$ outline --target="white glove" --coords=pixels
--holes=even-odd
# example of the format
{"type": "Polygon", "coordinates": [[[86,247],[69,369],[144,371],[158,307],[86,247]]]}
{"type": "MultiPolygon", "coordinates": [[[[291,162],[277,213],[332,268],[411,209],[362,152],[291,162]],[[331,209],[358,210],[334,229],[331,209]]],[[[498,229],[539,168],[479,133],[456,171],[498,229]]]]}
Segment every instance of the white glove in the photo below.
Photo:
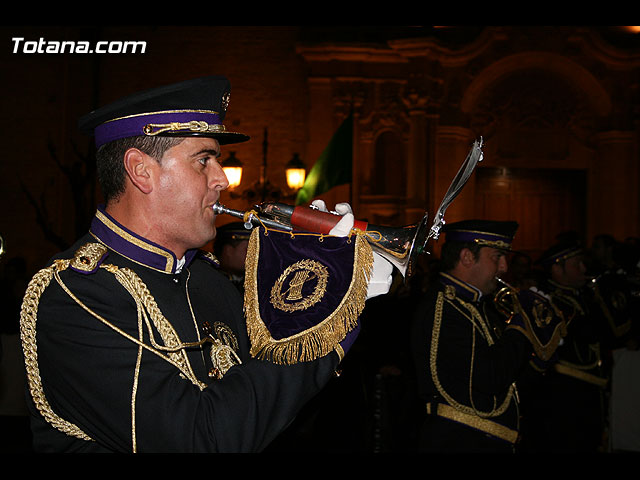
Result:
{"type": "MultiPolygon", "coordinates": [[[[333,236],[343,237],[348,236],[354,225],[354,216],[351,208],[348,203],[340,203],[336,204],[334,214],[341,215],[342,217],[334,227],[330,230],[329,234],[333,236]]],[[[321,211],[328,212],[325,202],[322,200],[314,200],[311,205],[321,211]]]]}
{"type": "Polygon", "coordinates": [[[393,279],[392,275],[393,269],[393,265],[383,257],[374,251],[373,254],[373,258],[374,262],[371,276],[368,285],[367,296],[367,300],[374,297],[388,293],[392,284],[393,279]]]}
{"type": "MultiPolygon", "coordinates": [[[[368,286],[367,299],[388,293],[392,283],[392,277],[393,265],[383,257],[375,252],[373,252],[373,260],[374,260],[372,272],[368,286]]],[[[329,233],[331,235],[344,237],[348,235],[354,224],[354,217],[351,206],[347,203],[338,203],[335,207],[335,213],[343,216],[329,233]]],[[[322,200],[314,200],[311,205],[321,211],[327,212],[326,203],[322,200]]]]}

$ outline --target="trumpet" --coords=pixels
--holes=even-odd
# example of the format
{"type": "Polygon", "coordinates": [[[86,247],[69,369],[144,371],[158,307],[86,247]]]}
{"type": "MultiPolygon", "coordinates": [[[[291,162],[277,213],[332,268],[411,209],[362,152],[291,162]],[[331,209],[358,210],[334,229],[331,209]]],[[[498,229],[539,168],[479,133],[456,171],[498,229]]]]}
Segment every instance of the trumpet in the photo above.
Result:
{"type": "MultiPolygon", "coordinates": [[[[254,210],[245,212],[228,208],[218,202],[212,207],[215,214],[227,214],[243,220],[247,229],[261,225],[290,232],[297,231],[304,231],[322,234],[328,234],[341,218],[338,214],[321,211],[315,208],[302,206],[293,206],[282,203],[266,202],[255,206],[254,210]]],[[[406,279],[415,273],[415,260],[420,254],[424,254],[429,232],[427,225],[427,216],[426,212],[420,223],[397,228],[373,225],[361,220],[355,220],[353,228],[368,233],[365,237],[375,251],[397,268],[406,279]]]]}
{"type": "MultiPolygon", "coordinates": [[[[444,215],[447,208],[458,195],[470,177],[477,164],[483,157],[482,146],[484,141],[480,138],[473,143],[472,147],[445,194],[443,199],[435,214],[433,224],[429,230],[427,226],[427,212],[417,224],[398,228],[372,225],[360,220],[354,221],[354,228],[370,233],[366,237],[372,248],[399,270],[405,279],[415,274],[415,262],[419,255],[425,252],[427,243],[431,238],[438,239],[441,228],[445,225],[444,215]]],[[[226,214],[245,220],[245,228],[250,229],[254,226],[262,224],[268,227],[290,231],[297,230],[326,234],[338,223],[340,216],[309,207],[299,206],[294,207],[283,203],[265,203],[255,206],[256,212],[251,211],[245,212],[231,209],[217,203],[212,207],[215,214],[226,214]]]]}
{"type": "Polygon", "coordinates": [[[520,303],[518,297],[518,289],[514,287],[499,277],[495,277],[496,282],[501,286],[494,296],[493,301],[497,309],[505,316],[509,319],[515,314],[517,313],[520,303]]]}

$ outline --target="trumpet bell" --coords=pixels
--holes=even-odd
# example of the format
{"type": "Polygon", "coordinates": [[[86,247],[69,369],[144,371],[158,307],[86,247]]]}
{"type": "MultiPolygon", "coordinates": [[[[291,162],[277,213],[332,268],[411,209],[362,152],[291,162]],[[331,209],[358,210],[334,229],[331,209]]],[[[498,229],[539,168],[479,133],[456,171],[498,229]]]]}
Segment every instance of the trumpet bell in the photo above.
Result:
{"type": "Polygon", "coordinates": [[[427,223],[427,216],[426,214],[418,224],[398,228],[381,226],[369,225],[367,229],[369,242],[374,250],[393,265],[406,279],[415,273],[416,261],[419,255],[425,252],[425,247],[427,242],[429,231],[427,223]]]}

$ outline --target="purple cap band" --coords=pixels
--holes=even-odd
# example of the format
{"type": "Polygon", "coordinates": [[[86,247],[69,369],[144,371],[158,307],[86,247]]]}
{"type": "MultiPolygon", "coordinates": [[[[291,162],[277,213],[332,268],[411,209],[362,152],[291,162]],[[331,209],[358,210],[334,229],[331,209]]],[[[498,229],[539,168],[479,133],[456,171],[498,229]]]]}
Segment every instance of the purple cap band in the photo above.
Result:
{"type": "MultiPolygon", "coordinates": [[[[145,135],[145,127],[148,125],[164,125],[168,126],[173,123],[186,123],[194,121],[201,122],[205,122],[210,125],[219,125],[224,132],[219,116],[216,112],[198,111],[167,111],[130,116],[105,122],[95,128],[95,142],[97,147],[117,139],[145,135]]],[[[186,128],[180,129],[171,129],[170,131],[176,132],[197,131],[186,128]]],[[[155,126],[152,131],[155,132],[164,127],[155,126]]]]}

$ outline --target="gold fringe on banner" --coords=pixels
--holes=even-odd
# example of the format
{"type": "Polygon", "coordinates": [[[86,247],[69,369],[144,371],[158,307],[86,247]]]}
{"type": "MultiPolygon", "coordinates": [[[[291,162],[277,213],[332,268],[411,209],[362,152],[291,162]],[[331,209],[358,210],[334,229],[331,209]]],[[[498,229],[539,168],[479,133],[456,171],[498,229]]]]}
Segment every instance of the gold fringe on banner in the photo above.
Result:
{"type": "Polygon", "coordinates": [[[370,245],[364,237],[365,233],[358,230],[352,230],[350,238],[355,238],[355,251],[352,278],[348,289],[339,305],[331,314],[316,325],[294,335],[278,340],[274,339],[262,319],[260,313],[257,286],[258,261],[260,252],[260,234],[268,235],[268,231],[261,233],[261,228],[255,228],[251,235],[247,252],[245,283],[245,312],[251,347],[251,356],[279,364],[288,365],[315,360],[337,349],[347,334],[357,326],[359,317],[365,305],[369,280],[373,267],[373,253],[370,245]]]}

